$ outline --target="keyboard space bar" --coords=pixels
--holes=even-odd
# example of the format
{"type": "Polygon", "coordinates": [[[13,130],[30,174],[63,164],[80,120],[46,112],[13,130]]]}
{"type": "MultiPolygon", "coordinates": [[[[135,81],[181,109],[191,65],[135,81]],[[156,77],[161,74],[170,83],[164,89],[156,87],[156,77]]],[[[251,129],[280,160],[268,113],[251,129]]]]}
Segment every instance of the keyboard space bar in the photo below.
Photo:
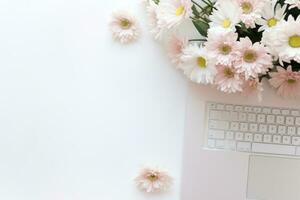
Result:
{"type": "Polygon", "coordinates": [[[282,145],[270,144],[252,143],[252,152],[261,153],[281,154],[284,155],[295,155],[295,153],[296,147],[294,146],[282,145]]]}

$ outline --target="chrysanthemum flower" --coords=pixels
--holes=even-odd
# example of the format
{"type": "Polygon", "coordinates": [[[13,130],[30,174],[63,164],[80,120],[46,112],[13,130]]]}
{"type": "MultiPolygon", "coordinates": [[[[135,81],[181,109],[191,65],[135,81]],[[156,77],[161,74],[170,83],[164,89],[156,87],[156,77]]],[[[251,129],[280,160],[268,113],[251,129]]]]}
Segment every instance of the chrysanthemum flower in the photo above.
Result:
{"type": "Polygon", "coordinates": [[[211,22],[209,24],[211,29],[216,28],[220,28],[224,31],[230,31],[235,30],[235,26],[240,22],[240,18],[242,11],[236,2],[232,0],[222,0],[224,1],[219,1],[217,5],[217,10],[213,11],[212,15],[208,16],[211,22]]]}
{"type": "Polygon", "coordinates": [[[183,55],[181,58],[183,62],[183,64],[179,67],[185,72],[183,73],[193,81],[199,83],[208,84],[213,83],[214,77],[216,72],[215,65],[215,64],[211,58],[210,60],[207,52],[205,48],[201,47],[200,47],[196,44],[192,44],[183,49],[183,55]]]}
{"type": "Polygon", "coordinates": [[[285,0],[285,3],[290,5],[290,8],[295,8],[296,6],[299,10],[300,8],[300,0],[285,0]]]}
{"type": "Polygon", "coordinates": [[[151,0],[147,6],[146,5],[146,9],[148,17],[150,29],[150,33],[153,35],[156,40],[158,40],[162,39],[163,34],[164,36],[165,31],[163,27],[160,27],[162,26],[157,23],[159,22],[158,15],[158,5],[156,4],[151,0]]]}
{"type": "Polygon", "coordinates": [[[177,26],[186,20],[191,16],[192,12],[191,8],[193,3],[189,0],[164,0],[159,3],[158,12],[158,17],[159,21],[158,22],[159,26],[169,29],[173,28],[177,26]]]}
{"type": "Polygon", "coordinates": [[[166,190],[171,186],[172,182],[172,177],[170,177],[166,171],[163,171],[157,168],[144,168],[140,173],[138,177],[136,178],[135,179],[137,186],[142,190],[149,193],[156,192],[160,192],[166,190]]]}
{"type": "Polygon", "coordinates": [[[258,31],[262,31],[266,30],[271,29],[277,25],[282,19],[284,19],[286,7],[286,5],[285,4],[282,8],[280,4],[275,4],[278,3],[274,1],[270,1],[266,3],[262,11],[262,18],[258,18],[256,21],[257,24],[261,26],[258,31]]]}
{"type": "Polygon", "coordinates": [[[114,12],[110,24],[110,30],[111,28],[113,38],[118,41],[124,44],[132,42],[136,40],[137,40],[141,33],[141,31],[139,25],[136,20],[134,16],[133,16],[127,12],[123,11],[119,11],[121,12],[114,12]]]}
{"type": "Polygon", "coordinates": [[[217,73],[215,79],[215,83],[220,91],[228,93],[233,93],[242,91],[242,87],[243,81],[239,73],[237,73],[235,69],[232,66],[228,65],[218,65],[217,68],[217,73]]]}
{"type": "Polygon", "coordinates": [[[237,34],[233,32],[226,32],[214,31],[217,29],[209,30],[207,42],[205,44],[207,50],[209,54],[212,58],[216,59],[216,64],[229,65],[236,59],[237,41],[237,34]]]}
{"type": "Polygon", "coordinates": [[[241,20],[245,25],[248,28],[254,28],[255,26],[255,21],[262,16],[260,14],[266,2],[266,0],[237,0],[237,1],[239,5],[242,10],[241,20]]]}
{"type": "Polygon", "coordinates": [[[289,62],[292,60],[294,60],[300,63],[300,15],[296,20],[291,16],[290,15],[287,21],[282,21],[277,27],[274,31],[277,37],[274,37],[274,40],[272,44],[272,48],[276,50],[281,61],[289,62]]]}
{"type": "Polygon", "coordinates": [[[271,85],[277,89],[277,94],[283,97],[296,97],[300,95],[300,76],[299,72],[293,72],[291,66],[289,66],[286,71],[285,69],[281,67],[277,67],[277,72],[270,72],[271,79],[269,81],[271,85]]]}
{"type": "Polygon", "coordinates": [[[262,99],[262,93],[263,89],[262,84],[258,79],[247,79],[249,80],[245,80],[242,87],[242,95],[249,97],[252,96],[257,96],[258,100],[261,101],[262,99]]]}
{"type": "Polygon", "coordinates": [[[258,74],[265,74],[272,66],[272,57],[267,53],[267,49],[264,46],[257,42],[257,43],[252,44],[251,40],[247,37],[248,38],[241,38],[239,43],[238,44],[238,49],[237,53],[238,55],[238,59],[235,63],[235,65],[234,65],[239,73],[243,73],[247,81],[250,77],[256,78],[257,76],[258,78],[258,74]]]}
{"type": "Polygon", "coordinates": [[[185,38],[180,38],[174,35],[170,40],[168,46],[168,54],[173,64],[174,64],[178,67],[182,62],[181,58],[183,54],[183,50],[188,44],[188,40],[185,38]]]}

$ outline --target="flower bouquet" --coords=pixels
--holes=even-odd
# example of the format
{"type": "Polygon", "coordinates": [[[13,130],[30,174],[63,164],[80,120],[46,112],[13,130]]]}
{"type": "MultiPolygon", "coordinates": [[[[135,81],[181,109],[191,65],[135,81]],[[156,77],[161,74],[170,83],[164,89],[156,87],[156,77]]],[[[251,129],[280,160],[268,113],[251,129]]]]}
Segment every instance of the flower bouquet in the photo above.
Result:
{"type": "Polygon", "coordinates": [[[300,95],[300,0],[200,0],[147,0],[146,6],[152,33],[157,40],[168,39],[168,49],[171,60],[177,68],[181,69],[188,78],[197,83],[214,85],[219,90],[226,93],[240,93],[244,95],[256,95],[260,98],[263,89],[262,82],[264,78],[277,90],[277,94],[284,97],[296,97],[300,95]],[[181,37],[177,34],[186,22],[192,24],[192,26],[199,34],[194,38],[181,37]]]}

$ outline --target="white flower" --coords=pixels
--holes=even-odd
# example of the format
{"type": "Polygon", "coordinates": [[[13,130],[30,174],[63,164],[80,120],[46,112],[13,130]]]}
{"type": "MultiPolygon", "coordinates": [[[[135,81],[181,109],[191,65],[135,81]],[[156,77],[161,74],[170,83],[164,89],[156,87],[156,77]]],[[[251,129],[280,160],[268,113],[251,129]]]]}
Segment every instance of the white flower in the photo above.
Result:
{"type": "Polygon", "coordinates": [[[148,17],[150,29],[150,33],[153,35],[156,40],[161,40],[163,35],[165,32],[164,28],[159,25],[158,22],[159,22],[158,15],[158,5],[156,4],[151,0],[147,6],[146,5],[146,9],[148,17]]]}
{"type": "Polygon", "coordinates": [[[299,10],[300,8],[300,0],[285,0],[285,3],[290,5],[290,8],[295,8],[296,6],[299,10]]]}
{"type": "Polygon", "coordinates": [[[274,31],[276,31],[276,37],[272,38],[274,39],[272,46],[273,49],[277,52],[280,59],[280,61],[284,61],[289,63],[292,59],[300,63],[300,18],[299,16],[296,20],[291,16],[289,16],[288,20],[281,23],[278,26],[274,31]]]}
{"type": "Polygon", "coordinates": [[[158,7],[158,17],[159,21],[158,22],[159,26],[169,29],[173,28],[177,26],[186,20],[191,16],[192,10],[191,11],[192,4],[190,0],[161,0],[158,7]]]}
{"type": "Polygon", "coordinates": [[[246,80],[247,80],[252,77],[257,78],[259,73],[260,74],[265,74],[272,66],[272,58],[267,52],[266,48],[261,44],[257,42],[253,44],[252,44],[251,40],[247,37],[248,38],[241,38],[239,43],[238,46],[238,50],[237,52],[239,56],[239,58],[235,63],[234,67],[238,68],[237,69],[237,72],[245,74],[244,75],[246,80]]]}
{"type": "Polygon", "coordinates": [[[218,9],[213,11],[212,15],[209,16],[209,19],[211,20],[210,24],[209,22],[210,28],[220,28],[224,31],[225,30],[235,30],[235,27],[240,21],[241,10],[236,2],[232,0],[224,0],[218,2],[217,8],[218,9]]]}
{"type": "Polygon", "coordinates": [[[138,177],[135,178],[135,181],[139,189],[148,193],[159,192],[166,190],[171,186],[173,178],[169,176],[169,175],[167,172],[157,168],[150,168],[149,167],[142,169],[142,170],[138,176],[138,177]]]}
{"type": "Polygon", "coordinates": [[[226,65],[230,65],[235,61],[236,57],[237,43],[237,39],[238,35],[236,33],[232,32],[224,32],[216,31],[215,29],[211,30],[208,32],[208,36],[207,41],[205,44],[207,50],[210,56],[216,60],[216,64],[226,65]]]}
{"type": "Polygon", "coordinates": [[[286,7],[286,5],[285,4],[282,8],[280,4],[275,4],[278,2],[274,1],[270,1],[265,4],[265,6],[262,11],[262,18],[257,19],[256,22],[258,25],[262,25],[261,26],[258,31],[262,31],[266,30],[271,29],[277,25],[282,19],[284,19],[286,7]]]}
{"type": "Polygon", "coordinates": [[[180,67],[184,72],[185,75],[189,77],[192,81],[199,83],[208,84],[213,83],[214,77],[216,73],[216,70],[214,62],[209,57],[205,49],[206,48],[200,47],[196,44],[192,44],[183,49],[183,55],[182,57],[183,63],[180,67]]]}
{"type": "Polygon", "coordinates": [[[113,13],[111,21],[109,25],[112,32],[112,35],[114,39],[124,44],[132,42],[136,40],[137,40],[140,35],[141,31],[139,26],[134,16],[124,11],[121,11],[113,13]]]}
{"type": "Polygon", "coordinates": [[[242,10],[241,20],[245,25],[248,28],[255,28],[255,21],[259,18],[261,17],[261,12],[266,2],[266,0],[237,0],[237,1],[239,5],[242,10]]]}

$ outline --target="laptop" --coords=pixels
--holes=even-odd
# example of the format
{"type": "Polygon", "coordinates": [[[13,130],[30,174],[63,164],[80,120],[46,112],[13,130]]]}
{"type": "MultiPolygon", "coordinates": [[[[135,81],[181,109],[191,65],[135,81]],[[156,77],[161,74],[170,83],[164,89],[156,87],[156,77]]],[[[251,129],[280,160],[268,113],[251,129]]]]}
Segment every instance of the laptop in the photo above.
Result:
{"type": "Polygon", "coordinates": [[[300,192],[298,188],[300,184],[300,146],[297,142],[298,132],[296,122],[300,106],[299,101],[291,99],[285,99],[276,95],[276,91],[264,80],[263,100],[259,102],[256,96],[246,97],[236,94],[225,94],[210,86],[189,83],[186,111],[186,115],[181,188],[181,200],[290,200],[300,200],[300,192]],[[247,116],[244,120],[226,118],[228,111],[234,114],[246,111],[247,116]],[[223,128],[216,127],[215,121],[221,121],[223,128]],[[226,115],[217,116],[215,111],[222,111],[226,115]],[[238,124],[238,129],[234,126],[236,120],[238,124]],[[254,120],[250,117],[255,113],[254,120]],[[281,115],[285,114],[283,121],[281,115]],[[281,129],[283,125],[287,129],[281,129]],[[224,124],[222,121],[229,121],[224,124]]]}

